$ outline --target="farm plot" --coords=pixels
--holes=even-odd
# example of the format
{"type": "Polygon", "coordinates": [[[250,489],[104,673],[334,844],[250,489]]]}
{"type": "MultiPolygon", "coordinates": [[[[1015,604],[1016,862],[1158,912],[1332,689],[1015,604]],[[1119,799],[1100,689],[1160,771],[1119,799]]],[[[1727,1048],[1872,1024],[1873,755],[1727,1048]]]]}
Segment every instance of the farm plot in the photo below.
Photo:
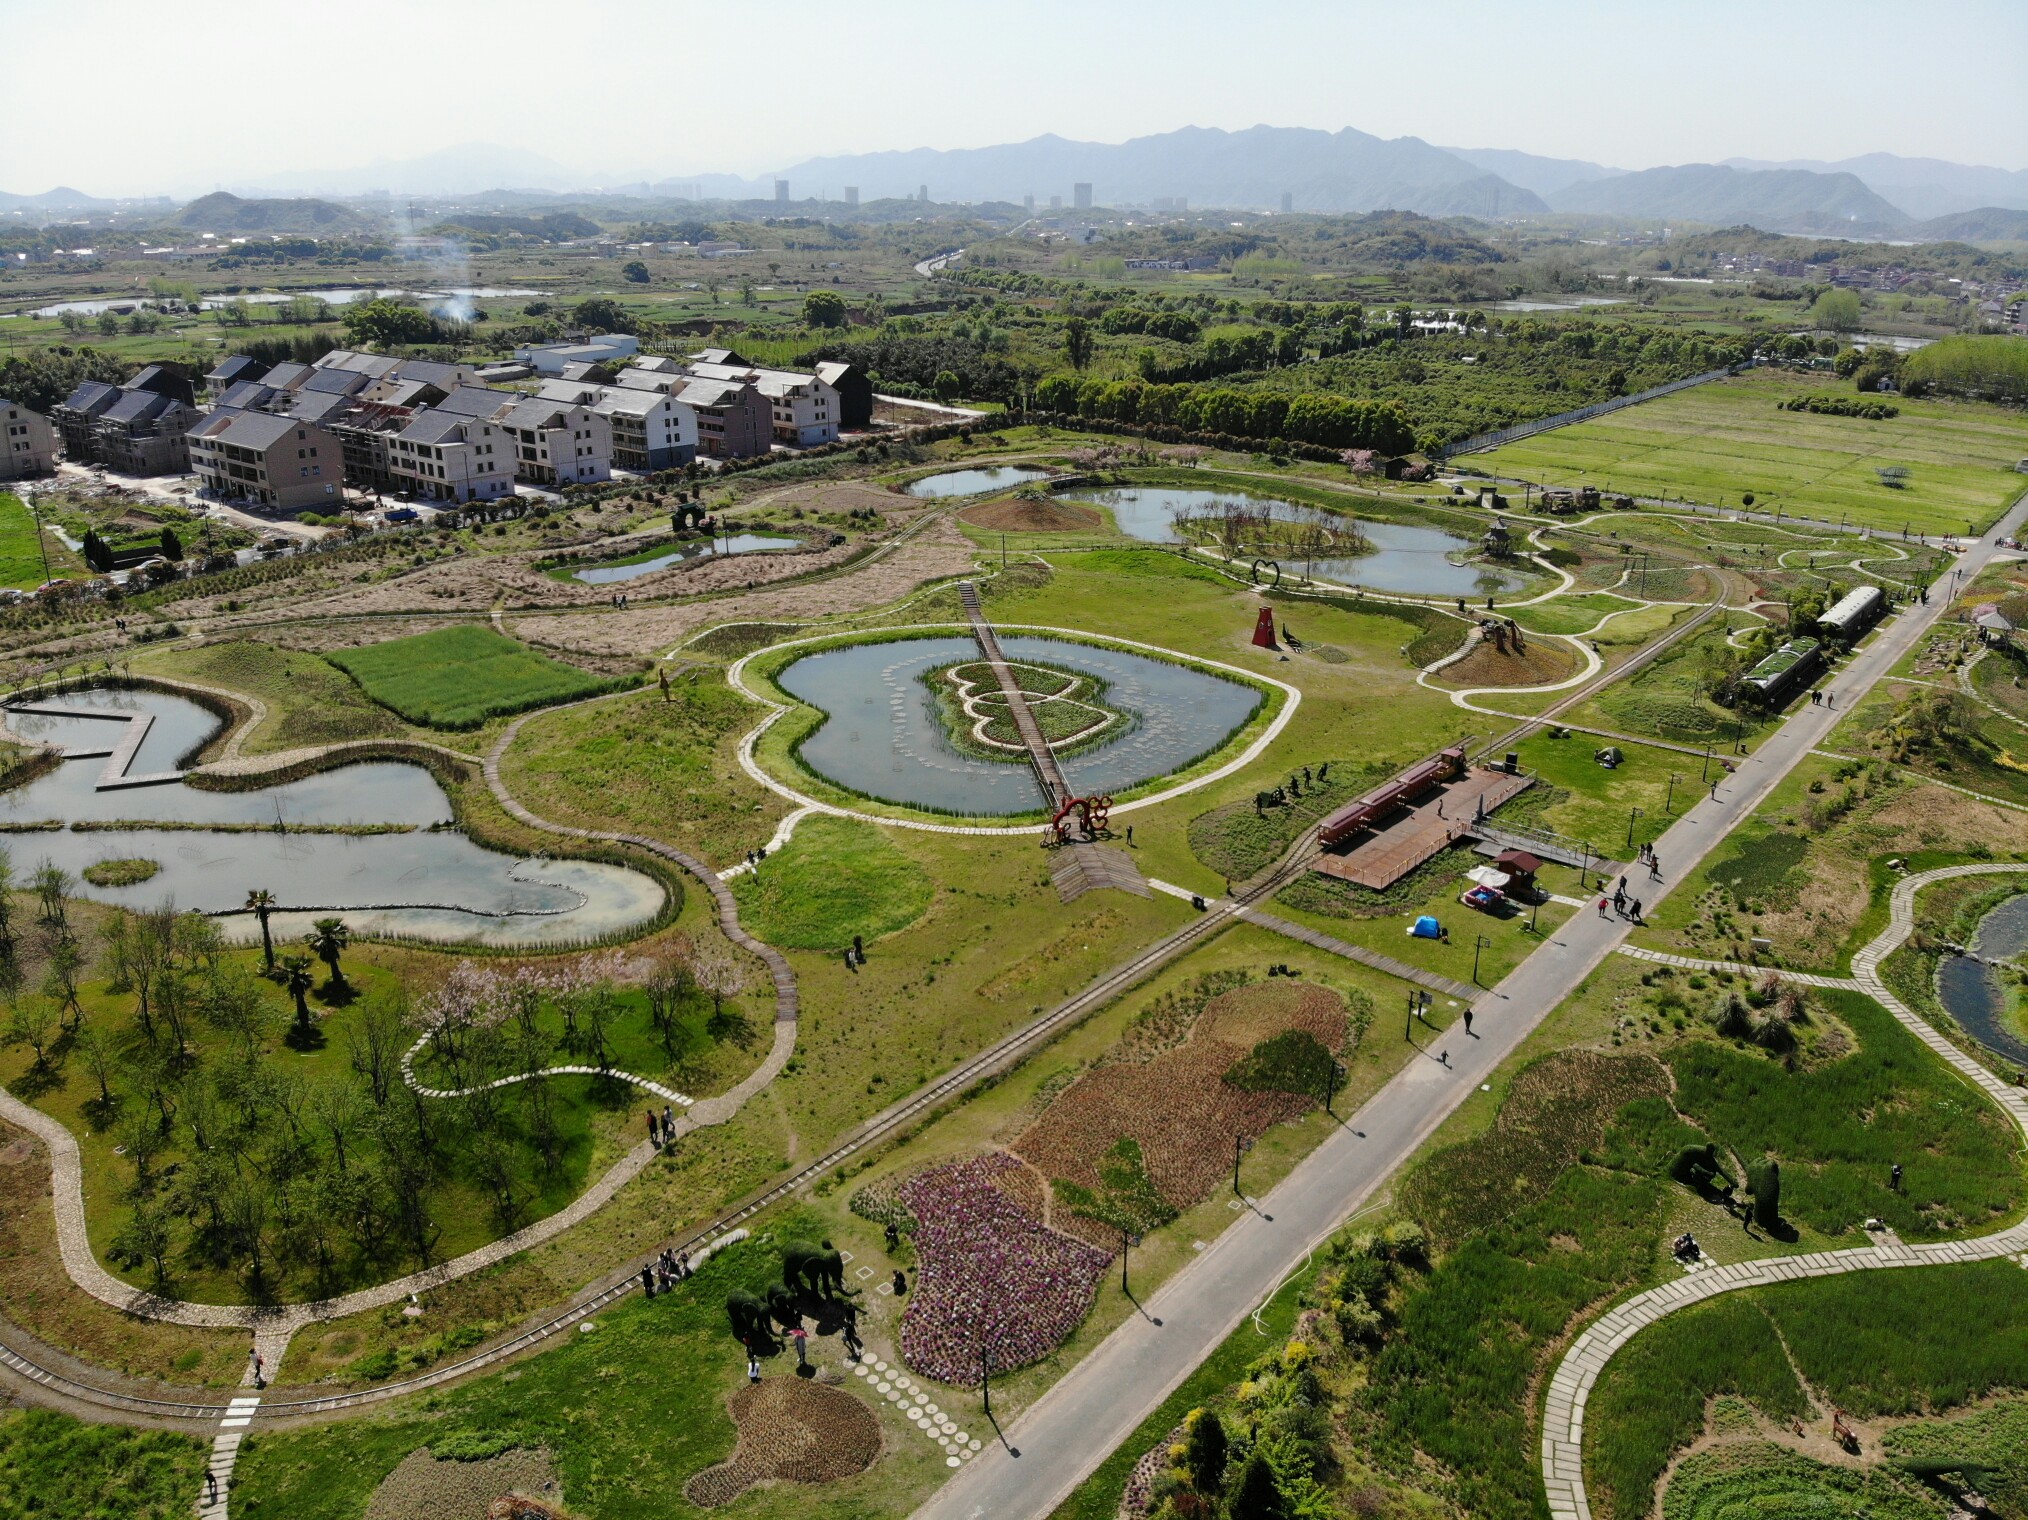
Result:
{"type": "Polygon", "coordinates": [[[730,1502],[757,1484],[782,1481],[804,1483],[833,1482],[866,1469],[879,1455],[882,1442],[878,1420],[858,1397],[841,1389],[788,1378],[776,1378],[738,1388],[726,1402],[739,1436],[734,1456],[693,1476],[685,1485],[684,1496],[699,1507],[716,1507],[730,1502]]]}
{"type": "Polygon", "coordinates": [[[1897,400],[1898,418],[1871,420],[1781,410],[1778,402],[1825,388],[1824,379],[1762,374],[1699,387],[1571,427],[1553,430],[1473,458],[1475,467],[1552,486],[1592,485],[1649,498],[1686,497],[1703,503],[1737,506],[1746,492],[1755,494],[1754,508],[1836,522],[1840,519],[1898,532],[1906,525],[1928,534],[1959,533],[1991,523],[2022,488],[2013,466],[2028,450],[2028,418],[2001,408],[1961,403],[1897,400]],[[1905,479],[1882,479],[1882,468],[1908,470],[1905,479]]]}
{"type": "Polygon", "coordinates": [[[355,679],[368,696],[413,724],[441,729],[472,729],[491,719],[635,684],[633,677],[606,679],[541,654],[512,639],[476,625],[464,625],[329,654],[325,658],[355,679]]]}

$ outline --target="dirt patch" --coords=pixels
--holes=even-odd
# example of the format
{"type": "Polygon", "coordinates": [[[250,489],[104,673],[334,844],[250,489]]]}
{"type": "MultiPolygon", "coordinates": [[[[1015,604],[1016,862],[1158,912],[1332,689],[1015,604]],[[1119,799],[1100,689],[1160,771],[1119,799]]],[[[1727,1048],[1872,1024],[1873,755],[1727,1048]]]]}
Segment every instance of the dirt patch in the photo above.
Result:
{"type": "MultiPolygon", "coordinates": [[[[1049,1178],[1097,1191],[1105,1187],[1097,1167],[1117,1141],[1128,1137],[1140,1144],[1148,1177],[1167,1205],[1181,1212],[1207,1194],[1227,1173],[1235,1134],[1252,1138],[1319,1105],[1312,1095],[1268,1090],[1246,1091],[1224,1082],[1225,1075],[1262,1040],[1290,1031],[1303,1031],[1334,1051],[1342,1045],[1347,1025],[1345,1004],[1336,993],[1309,985],[1257,983],[1222,995],[1209,1003],[1182,1044],[1148,1060],[1100,1065],[1071,1084],[1014,1144],[1013,1151],[1049,1178]]],[[[1051,1213],[1053,1227],[1110,1249],[1118,1232],[1058,1208],[1051,1213]]]]}
{"type": "Polygon", "coordinates": [[[479,1461],[438,1460],[427,1447],[411,1452],[377,1486],[365,1511],[364,1520],[482,1520],[493,1501],[509,1494],[519,1494],[548,1503],[560,1502],[561,1492],[548,1452],[514,1448],[479,1461]]]}
{"type": "Polygon", "coordinates": [[[1499,650],[1490,640],[1483,641],[1461,660],[1444,668],[1437,677],[1445,687],[1460,689],[1479,687],[1521,687],[1547,685],[1566,679],[1579,669],[1577,658],[1564,643],[1537,636],[1522,649],[1499,650]]]}
{"type": "Polygon", "coordinates": [[[867,1469],[881,1453],[881,1434],[875,1415],[853,1394],[812,1381],[783,1376],[741,1387],[726,1400],[739,1436],[732,1458],[695,1474],[684,1487],[684,1496],[694,1505],[714,1507],[728,1503],[755,1485],[783,1481],[814,1483],[837,1481],[867,1469]]]}
{"type": "Polygon", "coordinates": [[[961,514],[964,522],[993,531],[1024,532],[1075,532],[1102,528],[1105,520],[1097,511],[1077,504],[1048,498],[1013,497],[981,504],[961,514]]]}

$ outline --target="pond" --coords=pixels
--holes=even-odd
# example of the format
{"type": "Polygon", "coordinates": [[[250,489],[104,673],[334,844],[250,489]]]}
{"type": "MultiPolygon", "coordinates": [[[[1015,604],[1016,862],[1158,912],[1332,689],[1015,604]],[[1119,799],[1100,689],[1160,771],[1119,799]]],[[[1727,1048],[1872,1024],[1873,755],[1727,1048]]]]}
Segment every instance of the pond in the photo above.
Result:
{"type": "Polygon", "coordinates": [[[906,488],[907,494],[924,498],[943,498],[981,494],[1050,478],[1047,470],[1011,466],[991,466],[945,472],[916,481],[906,488]]]}
{"type": "MultiPolygon", "coordinates": [[[[200,310],[222,310],[235,301],[251,305],[275,305],[299,298],[315,299],[334,306],[380,297],[399,298],[404,297],[441,306],[477,299],[536,297],[542,292],[532,289],[481,287],[453,287],[417,292],[401,288],[346,287],[284,292],[245,292],[202,297],[199,302],[200,310]]],[[[96,316],[112,309],[124,313],[156,300],[152,295],[130,295],[117,297],[67,301],[9,314],[48,319],[72,312],[85,316],[96,316]]]]}
{"type": "MultiPolygon", "coordinates": [[[[1039,788],[1027,766],[962,755],[946,736],[924,673],[945,665],[979,658],[979,647],[969,636],[932,636],[822,650],[796,659],[775,678],[783,690],[828,714],[799,748],[801,764],[829,780],[883,801],[966,815],[1000,816],[1038,811],[1039,788]]],[[[1110,684],[1106,702],[1133,720],[1121,737],[1060,762],[1066,780],[1081,795],[1120,792],[1131,786],[1181,769],[1222,744],[1265,700],[1257,689],[1204,671],[1137,654],[1059,639],[1002,633],[1000,644],[1009,661],[1041,662],[1085,672],[1110,684]]]]}
{"type": "Polygon", "coordinates": [[[1937,969],[1937,995],[1950,1014],[1974,1040],[2007,1060],[2028,1065],[2028,1042],[2008,1015],[2009,997],[2000,971],[1988,962],[2013,960],[2028,949],[2028,893],[2003,902],[1983,917],[1971,943],[1969,955],[1943,957],[1937,969]]]}
{"type": "Polygon", "coordinates": [[[629,581],[693,558],[769,550],[801,548],[800,539],[748,534],[737,534],[685,545],[644,558],[615,562],[574,571],[571,578],[588,584],[601,585],[629,581]]]}
{"type": "MultiPolygon", "coordinates": [[[[1427,526],[1358,521],[1359,532],[1375,545],[1373,554],[1315,561],[1310,567],[1315,578],[1332,583],[1411,595],[1466,596],[1509,593],[1526,585],[1525,577],[1480,563],[1453,565],[1447,556],[1473,550],[1471,540],[1427,526]]],[[[1294,510],[1289,503],[1235,493],[1198,489],[1132,487],[1069,492],[1065,496],[1106,508],[1122,533],[1148,542],[1179,542],[1174,526],[1176,516],[1202,516],[1229,502],[1294,510]]],[[[1300,574],[1304,567],[1299,561],[1284,561],[1284,574],[1300,574]]]]}
{"type": "MultiPolygon", "coordinates": [[[[74,753],[52,772],[0,795],[0,823],[138,821],[173,824],[170,828],[22,830],[0,841],[12,856],[17,882],[46,859],[75,875],[103,859],[142,858],[160,862],[161,871],[144,884],[102,888],[79,882],[79,895],[139,910],[172,899],[178,907],[214,914],[240,909],[251,889],[271,890],[285,911],[272,920],[277,933],[297,932],[322,913],[341,912],[355,932],[398,932],[426,938],[527,946],[596,937],[653,918],[665,899],[662,885],[643,873],[599,862],[516,858],[483,848],[453,828],[451,802],[426,768],[403,762],[363,762],[255,791],[217,792],[175,783],[100,789],[104,758],[128,736],[130,717],[145,714],[154,720],[124,773],[132,777],[172,771],[220,725],[217,717],[186,699],[149,690],[70,693],[53,703],[86,716],[5,713],[9,732],[74,753]],[[287,825],[394,824],[410,830],[378,834],[275,833],[277,819],[287,825]],[[266,825],[259,833],[231,826],[266,825]]],[[[243,915],[224,921],[228,938],[257,937],[254,920],[243,915]]]]}

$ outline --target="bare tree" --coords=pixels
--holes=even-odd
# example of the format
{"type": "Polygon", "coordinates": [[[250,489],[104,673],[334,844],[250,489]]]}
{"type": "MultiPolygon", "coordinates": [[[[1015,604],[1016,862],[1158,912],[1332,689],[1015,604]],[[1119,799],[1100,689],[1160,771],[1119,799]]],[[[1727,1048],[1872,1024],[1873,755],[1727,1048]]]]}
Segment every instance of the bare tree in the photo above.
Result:
{"type": "Polygon", "coordinates": [[[697,947],[693,957],[692,969],[697,985],[713,998],[713,1013],[707,1029],[715,1040],[734,1036],[744,1043],[750,1036],[750,1024],[736,1012],[728,1014],[725,1004],[745,992],[748,981],[748,969],[729,945],[714,939],[707,939],[697,947]]]}
{"type": "Polygon", "coordinates": [[[698,984],[689,961],[682,951],[672,947],[656,959],[645,985],[651,1021],[664,1046],[665,1052],[671,1062],[676,1061],[681,1030],[679,1018],[682,1007],[696,991],[698,984]]]}
{"type": "Polygon", "coordinates": [[[398,993],[395,998],[370,1000],[348,1037],[350,1062],[353,1068],[365,1081],[373,1104],[378,1109],[386,1109],[404,1047],[405,1025],[403,1004],[398,993]]]}

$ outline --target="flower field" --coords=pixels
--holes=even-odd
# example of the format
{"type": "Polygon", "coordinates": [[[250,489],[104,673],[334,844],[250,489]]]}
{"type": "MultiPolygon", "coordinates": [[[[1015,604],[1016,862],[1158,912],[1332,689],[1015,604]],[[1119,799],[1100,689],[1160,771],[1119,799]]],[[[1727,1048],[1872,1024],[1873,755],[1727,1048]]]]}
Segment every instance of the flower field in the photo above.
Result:
{"type": "MultiPolygon", "coordinates": [[[[1181,1043],[1139,1060],[1114,1058],[1096,1067],[1066,1089],[1012,1145],[1013,1151],[1055,1182],[1101,1195],[1108,1188],[1104,1162],[1120,1140],[1137,1142],[1147,1177],[1170,1210],[1181,1211],[1205,1196],[1230,1170],[1235,1134],[1254,1138],[1320,1104],[1323,1092],[1288,1092],[1265,1085],[1249,1091],[1226,1080],[1236,1067],[1254,1071],[1254,1050],[1296,1032],[1335,1052],[1345,1039],[1348,1020],[1343,999],[1327,989],[1294,983],[1253,983],[1210,999],[1181,1043]]],[[[1057,1225],[1095,1242],[1110,1239],[1113,1229],[1093,1221],[1064,1218],[1057,1225]]]]}
{"type": "Polygon", "coordinates": [[[1038,1361],[1064,1342],[1090,1310],[1098,1282],[1110,1262],[1110,1254],[1043,1226],[998,1185],[1003,1174],[1022,1170],[1014,1156],[994,1154],[929,1169],[901,1185],[898,1198],[919,1221],[913,1238],[920,1265],[901,1329],[901,1356],[913,1370],[948,1384],[970,1386],[979,1380],[982,1342],[990,1347],[993,1370],[1003,1371],[1038,1361]]]}
{"type": "Polygon", "coordinates": [[[727,1504],[757,1484],[775,1481],[818,1483],[840,1480],[867,1469],[880,1454],[882,1438],[876,1417],[859,1398],[842,1389],[791,1377],[777,1377],[740,1387],[726,1400],[739,1436],[731,1458],[697,1473],[685,1484],[684,1495],[692,1504],[708,1508],[727,1504]]]}

